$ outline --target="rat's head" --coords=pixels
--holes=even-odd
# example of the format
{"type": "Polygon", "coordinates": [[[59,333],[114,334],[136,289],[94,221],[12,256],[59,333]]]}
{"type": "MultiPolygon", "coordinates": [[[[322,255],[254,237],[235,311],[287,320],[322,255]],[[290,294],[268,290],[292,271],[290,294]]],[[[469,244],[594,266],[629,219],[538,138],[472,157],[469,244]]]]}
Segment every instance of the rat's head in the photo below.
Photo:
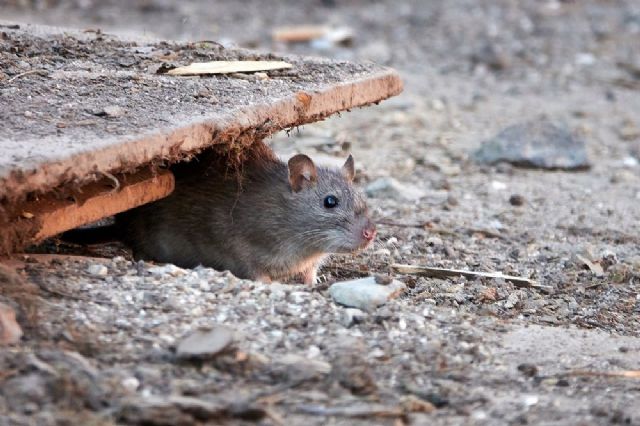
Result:
{"type": "Polygon", "coordinates": [[[302,237],[316,250],[328,253],[335,252],[352,252],[366,247],[374,240],[376,233],[375,225],[369,217],[366,203],[363,194],[353,186],[355,171],[354,161],[351,154],[340,170],[333,170],[316,166],[308,156],[300,154],[291,158],[288,163],[292,207],[296,210],[296,220],[301,220],[302,237]]]}

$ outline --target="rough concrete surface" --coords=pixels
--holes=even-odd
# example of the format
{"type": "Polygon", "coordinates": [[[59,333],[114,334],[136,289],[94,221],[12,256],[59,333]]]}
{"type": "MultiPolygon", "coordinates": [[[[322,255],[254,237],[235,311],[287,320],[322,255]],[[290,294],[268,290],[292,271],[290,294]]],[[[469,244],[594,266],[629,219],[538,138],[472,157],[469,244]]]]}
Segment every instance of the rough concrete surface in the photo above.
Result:
{"type": "Polygon", "coordinates": [[[24,199],[28,192],[44,192],[66,182],[84,183],[96,179],[100,174],[135,170],[146,164],[163,161],[176,162],[214,144],[243,145],[282,129],[321,119],[336,112],[376,102],[400,93],[402,85],[394,71],[376,65],[255,53],[236,49],[226,49],[214,42],[181,43],[124,40],[98,31],[75,31],[0,22],[2,33],[0,40],[0,121],[0,199],[24,199]],[[200,77],[175,77],[159,74],[177,66],[216,60],[262,60],[287,60],[294,68],[281,71],[268,71],[266,79],[247,74],[200,77]]]}

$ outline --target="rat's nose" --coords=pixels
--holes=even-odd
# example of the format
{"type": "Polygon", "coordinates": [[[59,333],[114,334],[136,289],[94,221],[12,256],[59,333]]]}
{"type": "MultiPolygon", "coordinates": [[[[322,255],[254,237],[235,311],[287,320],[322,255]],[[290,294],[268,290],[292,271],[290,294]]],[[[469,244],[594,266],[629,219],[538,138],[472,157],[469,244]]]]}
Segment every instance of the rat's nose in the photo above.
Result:
{"type": "Polygon", "coordinates": [[[362,234],[363,238],[364,238],[369,241],[372,241],[375,237],[377,232],[375,226],[372,222],[368,222],[365,228],[363,229],[362,234]]]}

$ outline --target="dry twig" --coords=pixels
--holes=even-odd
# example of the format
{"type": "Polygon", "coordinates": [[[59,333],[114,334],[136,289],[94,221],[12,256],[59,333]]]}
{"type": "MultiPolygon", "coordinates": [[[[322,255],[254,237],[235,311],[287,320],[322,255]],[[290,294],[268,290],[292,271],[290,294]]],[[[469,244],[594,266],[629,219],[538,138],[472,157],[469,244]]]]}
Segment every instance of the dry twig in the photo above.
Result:
{"type": "Polygon", "coordinates": [[[10,83],[17,79],[27,75],[34,74],[38,74],[46,76],[49,73],[45,70],[35,69],[37,70],[31,70],[23,72],[14,76],[8,80],[7,79],[7,83],[10,83]]]}
{"type": "Polygon", "coordinates": [[[479,272],[464,270],[431,267],[415,265],[395,264],[390,266],[394,271],[403,274],[412,274],[436,278],[442,278],[462,276],[468,278],[501,278],[514,284],[518,287],[543,289],[550,290],[550,286],[541,285],[530,279],[507,275],[500,273],[479,272]]]}
{"type": "Polygon", "coordinates": [[[317,405],[301,405],[296,408],[298,412],[311,415],[324,416],[334,416],[352,418],[366,418],[377,417],[375,418],[403,417],[406,413],[400,408],[375,405],[354,406],[346,407],[329,407],[317,405]]]}
{"type": "Polygon", "coordinates": [[[226,74],[275,70],[292,68],[291,64],[281,61],[212,61],[203,63],[193,63],[187,66],[179,67],[171,70],[167,72],[168,75],[181,76],[208,75],[215,74],[226,74]]]}
{"type": "Polygon", "coordinates": [[[599,371],[579,370],[575,370],[567,373],[559,374],[559,376],[568,377],[608,377],[629,378],[640,379],[640,370],[630,370],[608,371],[599,371]]]}

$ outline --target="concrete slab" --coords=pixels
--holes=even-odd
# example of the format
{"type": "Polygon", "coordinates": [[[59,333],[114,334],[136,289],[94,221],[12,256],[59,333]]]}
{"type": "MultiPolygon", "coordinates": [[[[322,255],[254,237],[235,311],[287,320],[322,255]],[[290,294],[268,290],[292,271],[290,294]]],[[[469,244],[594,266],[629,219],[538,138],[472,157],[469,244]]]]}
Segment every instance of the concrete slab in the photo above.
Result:
{"type": "Polygon", "coordinates": [[[0,221],[8,221],[11,208],[34,194],[45,193],[65,185],[78,187],[116,173],[131,173],[150,165],[173,163],[189,157],[209,146],[223,144],[232,149],[238,149],[279,130],[322,119],[336,112],[374,103],[399,93],[403,87],[396,71],[369,63],[359,64],[321,59],[277,55],[225,48],[212,41],[185,43],[157,41],[124,40],[94,31],[80,31],[0,22],[0,193],[0,221]],[[262,75],[248,74],[185,77],[169,76],[165,72],[174,67],[213,60],[283,60],[294,65],[291,69],[266,72],[262,75]]]}

